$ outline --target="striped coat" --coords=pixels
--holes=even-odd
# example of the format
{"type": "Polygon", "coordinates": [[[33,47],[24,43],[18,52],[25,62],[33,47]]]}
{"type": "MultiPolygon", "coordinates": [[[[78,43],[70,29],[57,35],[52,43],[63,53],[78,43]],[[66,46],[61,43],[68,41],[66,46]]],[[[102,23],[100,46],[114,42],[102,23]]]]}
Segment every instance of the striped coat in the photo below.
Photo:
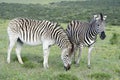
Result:
{"type": "Polygon", "coordinates": [[[70,53],[72,52],[70,52],[72,48],[71,44],[65,32],[61,26],[56,23],[45,20],[42,21],[29,19],[25,18],[14,18],[16,19],[11,20],[8,26],[7,30],[9,38],[10,43],[8,49],[8,55],[7,60],[9,64],[10,62],[10,54],[12,49],[15,44],[16,41],[17,43],[16,52],[18,59],[18,60],[22,65],[23,63],[23,62],[20,55],[21,48],[23,44],[34,45],[38,45],[42,44],[43,45],[44,59],[44,63],[43,61],[44,68],[48,68],[48,61],[49,51],[49,47],[54,44],[57,44],[62,50],[61,58],[62,58],[64,66],[65,66],[65,67],[67,71],[70,67],[71,62],[70,61],[70,53]]]}
{"type": "Polygon", "coordinates": [[[100,13],[99,15],[94,15],[91,21],[89,22],[84,22],[76,20],[72,21],[68,24],[68,26],[66,30],[66,32],[70,40],[74,46],[74,56],[75,58],[75,53],[79,47],[78,59],[74,58],[75,59],[75,63],[79,64],[81,53],[83,45],[84,46],[85,46],[89,47],[88,54],[88,67],[90,67],[90,55],[94,44],[96,41],[98,33],[99,34],[101,39],[103,39],[101,40],[105,39],[106,35],[105,34],[105,22],[106,16],[102,16],[104,15],[100,13]]]}

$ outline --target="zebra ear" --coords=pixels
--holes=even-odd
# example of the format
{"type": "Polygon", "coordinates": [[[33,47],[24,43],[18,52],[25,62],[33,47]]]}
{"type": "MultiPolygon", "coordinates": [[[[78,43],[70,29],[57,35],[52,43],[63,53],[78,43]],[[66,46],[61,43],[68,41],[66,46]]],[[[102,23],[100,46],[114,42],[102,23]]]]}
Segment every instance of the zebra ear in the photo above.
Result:
{"type": "Polygon", "coordinates": [[[105,15],[103,18],[103,20],[106,20],[107,16],[105,15]]]}
{"type": "Polygon", "coordinates": [[[94,15],[94,19],[98,17],[98,15],[94,15]]]}
{"type": "Polygon", "coordinates": [[[103,14],[101,12],[100,15],[99,15],[101,20],[103,21],[103,14]]]}
{"type": "Polygon", "coordinates": [[[99,19],[98,15],[94,15],[94,20],[98,20],[99,19]]]}

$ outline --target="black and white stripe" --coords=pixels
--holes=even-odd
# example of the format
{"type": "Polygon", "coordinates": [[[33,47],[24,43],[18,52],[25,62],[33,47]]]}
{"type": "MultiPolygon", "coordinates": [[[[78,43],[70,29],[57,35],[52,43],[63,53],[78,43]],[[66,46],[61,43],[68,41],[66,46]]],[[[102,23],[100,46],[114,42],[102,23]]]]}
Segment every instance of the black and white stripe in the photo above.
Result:
{"type": "Polygon", "coordinates": [[[69,57],[70,53],[70,52],[72,48],[71,44],[68,38],[66,33],[61,26],[56,23],[45,20],[42,21],[29,19],[25,18],[16,18],[12,20],[11,20],[8,26],[7,33],[8,31],[9,40],[10,42],[8,50],[8,55],[7,60],[9,64],[10,62],[10,54],[12,49],[16,42],[17,42],[16,50],[17,58],[18,56],[18,60],[22,65],[23,63],[23,62],[20,55],[21,48],[23,43],[30,45],[37,45],[41,44],[43,45],[44,59],[44,63],[43,61],[44,68],[47,68],[48,66],[49,47],[54,44],[57,44],[62,50],[61,58],[62,58],[64,65],[66,68],[70,67],[70,61],[68,61],[68,59],[64,59],[63,61],[64,56],[65,58],[67,54],[69,59],[70,56],[69,57]]]}
{"type": "Polygon", "coordinates": [[[105,32],[105,22],[106,16],[104,16],[100,13],[99,15],[94,15],[93,19],[89,22],[84,22],[76,20],[72,21],[68,24],[68,26],[66,30],[68,36],[70,40],[74,45],[74,49],[76,49],[73,51],[76,51],[79,46],[79,51],[78,58],[79,59],[75,60],[77,64],[79,63],[81,52],[82,47],[85,46],[89,47],[88,56],[88,64],[90,67],[90,54],[93,47],[93,45],[96,41],[97,35],[100,34],[100,38],[102,39],[106,38],[104,37],[106,36],[104,30],[105,32]]]}

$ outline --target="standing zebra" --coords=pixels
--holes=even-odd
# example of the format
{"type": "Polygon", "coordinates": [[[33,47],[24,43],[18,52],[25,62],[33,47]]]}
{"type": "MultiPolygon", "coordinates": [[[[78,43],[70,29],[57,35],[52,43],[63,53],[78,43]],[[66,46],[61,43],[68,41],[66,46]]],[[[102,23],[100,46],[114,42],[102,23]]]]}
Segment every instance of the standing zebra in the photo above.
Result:
{"type": "Polygon", "coordinates": [[[93,48],[93,46],[96,41],[97,35],[100,34],[100,37],[102,40],[105,39],[106,36],[104,30],[105,32],[105,20],[107,16],[103,16],[101,12],[99,15],[94,15],[93,19],[89,22],[83,22],[75,20],[70,22],[68,25],[67,29],[66,30],[68,36],[70,40],[74,46],[74,60],[76,64],[79,64],[81,54],[82,48],[83,46],[87,46],[89,48],[88,53],[88,68],[90,68],[90,55],[93,48]],[[75,59],[75,50],[76,52],[79,46],[79,51],[77,59],[75,59]]]}
{"type": "Polygon", "coordinates": [[[23,62],[20,54],[21,52],[22,45],[25,43],[25,44],[32,45],[37,45],[41,44],[43,45],[43,49],[44,57],[43,65],[45,69],[48,68],[48,61],[49,51],[49,47],[54,44],[56,44],[62,49],[61,58],[63,61],[64,66],[67,71],[68,69],[69,71],[71,62],[70,58],[71,54],[70,55],[72,48],[72,46],[69,40],[65,31],[56,23],[55,23],[48,21],[45,20],[41,21],[35,20],[24,18],[16,18],[12,20],[11,20],[8,26],[7,30],[9,38],[9,45],[8,49],[7,62],[10,63],[10,54],[12,49],[16,42],[17,44],[16,49],[16,53],[19,63],[23,64],[23,62]]]}

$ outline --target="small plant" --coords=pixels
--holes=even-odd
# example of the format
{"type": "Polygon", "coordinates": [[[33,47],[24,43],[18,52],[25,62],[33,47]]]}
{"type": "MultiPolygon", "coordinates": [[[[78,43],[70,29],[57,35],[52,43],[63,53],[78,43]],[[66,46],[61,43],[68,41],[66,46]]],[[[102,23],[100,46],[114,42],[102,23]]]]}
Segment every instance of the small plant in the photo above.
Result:
{"type": "Polygon", "coordinates": [[[116,70],[114,71],[120,75],[120,68],[116,68],[118,69],[114,69],[116,70]]]}
{"type": "Polygon", "coordinates": [[[92,78],[90,79],[102,80],[110,80],[111,76],[110,74],[104,73],[94,73],[88,76],[92,78]]]}
{"type": "Polygon", "coordinates": [[[35,68],[35,64],[32,62],[29,61],[25,62],[22,66],[26,68],[32,68],[30,69],[35,68]]]}
{"type": "Polygon", "coordinates": [[[60,73],[62,74],[58,74],[55,78],[55,80],[78,80],[78,78],[74,75],[70,74],[66,74],[60,73]]]}
{"type": "Polygon", "coordinates": [[[113,33],[112,38],[110,40],[110,44],[114,45],[114,44],[118,45],[120,43],[119,40],[119,34],[115,33],[113,33]]]}

